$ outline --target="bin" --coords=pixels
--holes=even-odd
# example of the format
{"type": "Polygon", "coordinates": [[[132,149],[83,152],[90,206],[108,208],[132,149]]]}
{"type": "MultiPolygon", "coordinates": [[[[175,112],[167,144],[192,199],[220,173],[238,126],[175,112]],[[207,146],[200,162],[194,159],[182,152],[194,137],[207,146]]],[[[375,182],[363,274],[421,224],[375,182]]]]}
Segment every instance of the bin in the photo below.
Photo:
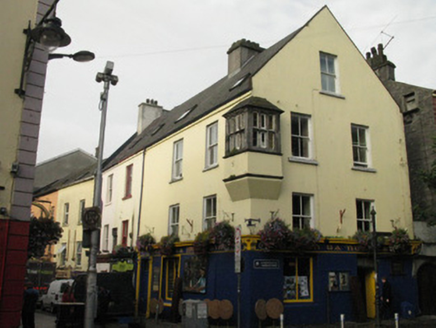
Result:
{"type": "Polygon", "coordinates": [[[208,318],[207,303],[200,300],[196,300],[188,299],[183,302],[183,314],[182,319],[183,327],[188,328],[208,328],[208,318]]]}
{"type": "Polygon", "coordinates": [[[85,303],[81,303],[77,302],[78,303],[60,303],[58,306],[56,325],[56,328],[83,328],[84,324],[84,311],[85,303]]]}

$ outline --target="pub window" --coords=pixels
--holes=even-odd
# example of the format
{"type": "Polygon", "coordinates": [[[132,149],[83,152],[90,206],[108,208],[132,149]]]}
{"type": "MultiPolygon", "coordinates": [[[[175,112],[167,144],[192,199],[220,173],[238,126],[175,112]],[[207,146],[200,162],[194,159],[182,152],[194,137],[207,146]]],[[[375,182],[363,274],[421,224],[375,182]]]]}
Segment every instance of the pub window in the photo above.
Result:
{"type": "Polygon", "coordinates": [[[284,259],[283,273],[284,277],[283,294],[283,298],[285,302],[309,302],[313,301],[313,269],[312,258],[300,257],[289,257],[284,259]]]}

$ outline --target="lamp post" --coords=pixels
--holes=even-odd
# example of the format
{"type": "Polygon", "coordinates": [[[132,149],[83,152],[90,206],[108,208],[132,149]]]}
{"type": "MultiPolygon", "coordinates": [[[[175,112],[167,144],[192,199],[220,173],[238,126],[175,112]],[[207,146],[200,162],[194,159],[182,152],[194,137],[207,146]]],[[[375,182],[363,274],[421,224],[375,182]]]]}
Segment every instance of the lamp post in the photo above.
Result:
{"type": "MultiPolygon", "coordinates": [[[[98,73],[96,77],[96,82],[104,82],[104,90],[101,94],[99,109],[101,110],[101,117],[97,159],[97,165],[94,182],[94,186],[93,209],[101,209],[101,197],[102,175],[102,164],[105,130],[107,106],[110,85],[116,86],[119,77],[112,75],[114,63],[109,61],[106,64],[105,69],[103,73],[98,73]]],[[[86,301],[84,323],[86,328],[94,328],[94,319],[96,315],[97,295],[97,276],[96,263],[100,240],[99,228],[95,228],[91,231],[89,263],[87,278],[87,286],[86,301]]]]}
{"type": "Polygon", "coordinates": [[[374,270],[375,274],[374,278],[375,282],[375,299],[376,321],[376,327],[380,327],[380,314],[379,303],[378,282],[378,275],[377,254],[377,235],[375,217],[376,219],[376,212],[372,206],[372,209],[370,213],[372,219],[373,239],[373,252],[374,270]]]}

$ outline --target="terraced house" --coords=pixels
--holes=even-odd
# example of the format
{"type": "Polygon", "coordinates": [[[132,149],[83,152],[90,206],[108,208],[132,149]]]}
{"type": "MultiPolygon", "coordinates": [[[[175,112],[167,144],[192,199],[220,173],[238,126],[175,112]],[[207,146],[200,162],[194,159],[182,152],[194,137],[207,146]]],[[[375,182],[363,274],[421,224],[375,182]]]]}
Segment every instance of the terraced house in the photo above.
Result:
{"type": "MultiPolygon", "coordinates": [[[[239,310],[244,327],[253,327],[261,320],[275,319],[259,316],[259,308],[271,301],[282,306],[286,324],[319,323],[338,320],[341,312],[351,320],[374,315],[374,264],[371,253],[351,237],[358,232],[371,232],[374,226],[380,234],[388,236],[394,230],[405,229],[413,235],[408,169],[402,116],[396,103],[328,8],[323,6],[305,25],[267,49],[254,42],[241,39],[228,49],[228,71],[222,79],[170,111],[166,111],[153,100],[140,105],[138,131],[105,162],[101,249],[110,251],[117,244],[134,245],[140,235],[151,234],[159,241],[162,237],[171,235],[179,238],[172,253],[160,252],[156,247],[143,251],[140,262],[140,311],[151,314],[159,303],[165,313],[171,313],[181,297],[224,301],[230,314],[220,319],[234,324],[239,310]],[[193,247],[196,236],[224,221],[235,227],[241,226],[243,271],[240,275],[242,303],[237,307],[237,277],[233,248],[213,243],[206,255],[197,256],[193,247]],[[319,231],[322,236],[313,247],[305,249],[283,247],[261,248],[259,233],[270,223],[279,220],[295,231],[319,231]],[[202,289],[193,288],[199,277],[203,283],[202,289]]],[[[411,273],[413,247],[402,253],[391,252],[386,247],[379,249],[378,276],[388,276],[395,293],[394,309],[399,309],[401,301],[416,305],[416,282],[411,273]]]]}

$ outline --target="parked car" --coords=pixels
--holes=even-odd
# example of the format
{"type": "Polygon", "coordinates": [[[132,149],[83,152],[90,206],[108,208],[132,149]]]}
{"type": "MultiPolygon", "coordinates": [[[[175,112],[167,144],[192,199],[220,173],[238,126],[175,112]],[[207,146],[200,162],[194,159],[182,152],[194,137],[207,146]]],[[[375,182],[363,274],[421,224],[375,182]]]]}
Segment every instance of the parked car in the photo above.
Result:
{"type": "Polygon", "coordinates": [[[62,279],[56,280],[51,282],[48,288],[46,293],[41,297],[40,301],[42,310],[47,309],[52,312],[55,312],[58,304],[62,302],[62,296],[67,287],[72,285],[74,281],[73,279],[62,279]]]}

